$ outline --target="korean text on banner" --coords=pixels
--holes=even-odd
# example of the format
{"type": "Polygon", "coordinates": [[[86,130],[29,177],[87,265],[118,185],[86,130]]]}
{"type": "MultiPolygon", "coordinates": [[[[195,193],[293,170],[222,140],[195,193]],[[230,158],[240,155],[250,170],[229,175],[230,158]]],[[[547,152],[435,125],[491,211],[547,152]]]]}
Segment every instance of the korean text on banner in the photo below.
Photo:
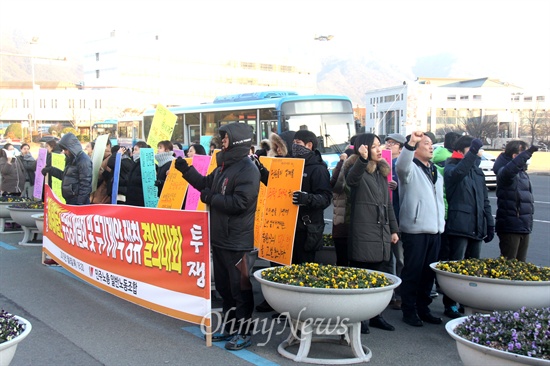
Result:
{"type": "Polygon", "coordinates": [[[172,317],[199,324],[202,320],[206,326],[210,325],[210,253],[208,213],[200,212],[163,210],[122,205],[108,205],[102,204],[77,206],[61,204],[46,186],[43,250],[63,267],[81,279],[110,293],[134,303],[172,317]]]}
{"type": "MultiPolygon", "coordinates": [[[[263,224],[261,228],[259,248],[259,257],[271,261],[286,265],[290,265],[292,261],[293,244],[298,212],[298,206],[291,203],[293,191],[300,190],[301,186],[304,166],[304,159],[280,158],[273,158],[269,171],[269,178],[266,190],[264,207],[263,224]]],[[[263,164],[265,157],[261,156],[260,160],[263,164]]]]}
{"type": "MultiPolygon", "coordinates": [[[[175,158],[171,163],[170,169],[169,169],[165,183],[161,192],[161,195],[157,204],[157,208],[174,209],[181,210],[186,193],[189,188],[189,183],[183,178],[181,173],[175,167],[175,158]]],[[[187,163],[191,165],[191,158],[186,158],[187,163]]]]}
{"type": "Polygon", "coordinates": [[[47,148],[40,148],[38,154],[36,165],[35,177],[34,186],[33,197],[38,199],[42,199],[43,190],[44,182],[44,176],[41,172],[46,165],[47,153],[47,148]]]}
{"type": "Polygon", "coordinates": [[[95,192],[97,188],[99,175],[99,170],[101,166],[104,159],[104,155],[108,140],[109,140],[109,136],[107,133],[96,138],[93,152],[92,161],[92,192],[95,192]]]}
{"type": "Polygon", "coordinates": [[[147,143],[150,147],[156,150],[159,142],[165,140],[171,140],[172,134],[177,120],[177,116],[163,106],[159,104],[156,109],[148,136],[147,143]]]}
{"type": "Polygon", "coordinates": [[[154,157],[154,153],[152,148],[141,148],[139,161],[141,170],[142,184],[144,199],[144,203],[145,207],[157,207],[158,199],[158,188],[155,184],[156,178],[156,167],[154,157]]]}
{"type": "MultiPolygon", "coordinates": [[[[65,166],[65,162],[66,156],[62,153],[52,153],[51,158],[52,166],[64,171],[65,166]]],[[[65,203],[65,200],[62,195],[62,181],[57,178],[52,177],[52,190],[57,197],[58,197],[61,202],[65,203]]]]}

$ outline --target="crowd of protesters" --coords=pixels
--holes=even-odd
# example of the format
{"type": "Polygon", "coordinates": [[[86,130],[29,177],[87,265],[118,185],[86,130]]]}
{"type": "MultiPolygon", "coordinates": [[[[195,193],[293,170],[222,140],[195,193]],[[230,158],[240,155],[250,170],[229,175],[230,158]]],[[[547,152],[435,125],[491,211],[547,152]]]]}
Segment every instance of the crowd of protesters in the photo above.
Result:
{"type": "MultiPolygon", "coordinates": [[[[404,323],[417,327],[426,323],[441,324],[443,319],[431,313],[429,306],[433,300],[434,273],[428,265],[437,261],[480,257],[482,243],[491,241],[498,234],[501,256],[525,261],[533,224],[533,195],[527,169],[527,161],[537,149],[521,141],[510,141],[493,166],[497,179],[497,208],[496,221],[492,215],[484,175],[479,167],[483,142],[477,138],[450,133],[445,136],[445,145],[434,152],[434,135],[417,131],[407,136],[391,133],[383,140],[375,134],[365,133],[354,135],[331,175],[319,152],[317,136],[309,130],[287,131],[280,134],[272,133],[255,153],[251,150],[253,131],[245,124],[234,123],[222,126],[211,141],[209,153],[222,149],[216,156],[217,168],[209,175],[202,175],[182,158],[176,158],[173,148],[182,146],[166,140],[154,146],[159,197],[172,166],[200,193],[201,201],[209,206],[211,225],[211,242],[216,288],[223,300],[223,311],[242,324],[251,321],[254,304],[249,278],[244,280],[235,264],[254,249],[254,216],[260,182],[267,185],[270,173],[259,161],[259,156],[304,159],[304,169],[301,190],[293,193],[291,203],[299,207],[294,239],[292,263],[314,262],[324,230],[324,211],[332,202],[334,209],[332,236],[335,244],[337,265],[364,268],[395,274],[403,280],[390,302],[391,307],[402,311],[404,323]],[[382,158],[382,149],[391,150],[391,163],[382,158]],[[232,231],[225,228],[228,224],[234,226],[232,231]]],[[[92,159],[95,143],[89,143],[84,150],[74,134],[68,133],[57,143],[49,140],[46,165],[40,173],[48,176],[47,184],[54,176],[62,181],[62,195],[68,204],[110,203],[116,156],[121,155],[119,184],[116,203],[144,207],[140,150],[152,147],[140,140],[131,148],[107,144],[102,160],[97,191],[92,193],[92,159]],[[51,153],[65,153],[65,169],[61,170],[52,166],[51,153]]],[[[36,164],[27,144],[22,145],[21,154],[15,153],[13,145],[7,143],[0,152],[1,191],[3,195],[31,197],[36,164]]],[[[227,349],[238,350],[251,345],[250,329],[242,326],[237,334],[226,328],[212,336],[214,341],[225,341],[227,349]]],[[[362,322],[361,333],[369,333],[369,326],[391,331],[396,329],[380,315],[362,322]]],[[[461,317],[460,304],[444,295],[445,316],[452,318],[461,317]]],[[[202,145],[195,143],[185,153],[190,157],[208,154],[202,145]]],[[[257,311],[273,311],[265,302],[256,307],[257,311]]]]}

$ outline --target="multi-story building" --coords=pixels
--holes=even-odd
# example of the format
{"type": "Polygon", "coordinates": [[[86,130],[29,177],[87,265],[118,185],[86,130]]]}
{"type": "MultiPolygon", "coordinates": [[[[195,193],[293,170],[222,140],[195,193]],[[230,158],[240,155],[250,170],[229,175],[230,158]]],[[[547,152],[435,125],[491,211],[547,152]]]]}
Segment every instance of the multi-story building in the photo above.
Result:
{"type": "Polygon", "coordinates": [[[485,137],[489,141],[500,138],[530,137],[529,124],[535,119],[538,123],[542,119],[549,123],[550,113],[550,92],[529,90],[494,79],[487,78],[473,79],[430,78],[422,77],[411,83],[405,82],[401,85],[382,89],[373,90],[366,93],[366,131],[382,135],[396,132],[406,135],[415,130],[430,131],[439,137],[452,130],[464,130],[467,123],[487,123],[494,126],[492,132],[480,137],[485,137]]]}
{"type": "Polygon", "coordinates": [[[93,122],[138,114],[161,103],[166,106],[198,104],[212,102],[215,97],[222,95],[273,90],[291,90],[303,94],[315,94],[317,69],[313,60],[284,55],[258,56],[255,52],[238,50],[223,52],[218,49],[207,50],[152,34],[113,32],[106,37],[87,43],[84,48],[84,80],[80,83],[44,82],[36,74],[36,80],[19,82],[4,82],[0,84],[0,129],[11,123],[28,121],[30,130],[56,123],[72,124],[85,133],[93,122]]]}

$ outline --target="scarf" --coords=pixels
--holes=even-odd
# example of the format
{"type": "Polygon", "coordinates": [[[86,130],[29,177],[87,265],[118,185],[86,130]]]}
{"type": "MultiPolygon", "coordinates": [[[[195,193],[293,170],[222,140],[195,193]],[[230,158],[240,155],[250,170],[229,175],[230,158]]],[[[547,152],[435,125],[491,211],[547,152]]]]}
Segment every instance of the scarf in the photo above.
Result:
{"type": "Polygon", "coordinates": [[[310,154],[312,153],[312,150],[310,150],[304,146],[296,144],[293,144],[292,147],[292,156],[298,158],[305,158],[310,154]]]}
{"type": "Polygon", "coordinates": [[[155,159],[158,163],[159,168],[167,163],[171,163],[170,162],[175,159],[173,155],[173,152],[169,151],[165,151],[167,152],[163,152],[155,154],[155,159]]]}

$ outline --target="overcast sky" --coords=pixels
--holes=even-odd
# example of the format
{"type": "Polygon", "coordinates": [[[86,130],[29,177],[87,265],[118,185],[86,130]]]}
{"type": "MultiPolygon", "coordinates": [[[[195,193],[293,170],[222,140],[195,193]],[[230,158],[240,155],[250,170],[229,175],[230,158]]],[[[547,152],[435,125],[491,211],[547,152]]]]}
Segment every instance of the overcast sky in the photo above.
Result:
{"type": "Polygon", "coordinates": [[[416,0],[280,0],[276,1],[212,0],[173,1],[163,0],[0,0],[0,26],[3,31],[8,28],[17,28],[30,37],[39,35],[41,43],[53,53],[70,55],[79,50],[84,41],[105,36],[112,30],[127,30],[159,33],[173,42],[175,51],[204,52],[203,48],[220,52],[252,53],[270,58],[300,55],[311,58],[337,55],[344,58],[349,55],[360,55],[367,60],[372,56],[422,76],[481,77],[487,76],[527,87],[550,88],[550,49],[549,45],[550,25],[550,1],[546,0],[416,0]],[[315,42],[314,35],[335,35],[331,42],[315,42]]]}

